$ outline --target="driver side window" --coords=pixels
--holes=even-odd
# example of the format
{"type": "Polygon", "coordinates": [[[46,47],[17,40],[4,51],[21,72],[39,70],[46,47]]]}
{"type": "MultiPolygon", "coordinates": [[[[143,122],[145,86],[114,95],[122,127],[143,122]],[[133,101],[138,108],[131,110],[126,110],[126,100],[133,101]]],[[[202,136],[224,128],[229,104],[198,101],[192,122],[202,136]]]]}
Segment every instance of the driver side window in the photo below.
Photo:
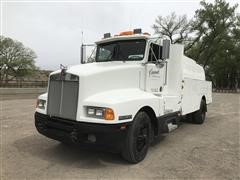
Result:
{"type": "Polygon", "coordinates": [[[155,62],[159,59],[160,59],[162,51],[162,47],[156,44],[151,43],[149,51],[148,61],[151,62],[155,62]]]}

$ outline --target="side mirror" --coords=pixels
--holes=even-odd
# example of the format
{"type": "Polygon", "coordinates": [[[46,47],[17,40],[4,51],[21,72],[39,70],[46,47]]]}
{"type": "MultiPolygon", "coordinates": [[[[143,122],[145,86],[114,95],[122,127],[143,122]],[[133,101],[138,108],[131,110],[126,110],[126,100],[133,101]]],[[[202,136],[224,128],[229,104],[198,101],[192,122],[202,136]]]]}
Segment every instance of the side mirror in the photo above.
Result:
{"type": "Polygon", "coordinates": [[[81,64],[84,64],[86,59],[86,45],[82,44],[81,47],[81,54],[80,52],[81,56],[81,64]]]}
{"type": "Polygon", "coordinates": [[[165,40],[167,39],[163,40],[162,51],[161,59],[164,60],[168,59],[169,58],[170,44],[170,40],[165,40]]]}
{"type": "MultiPolygon", "coordinates": [[[[84,64],[89,62],[89,58],[91,58],[91,57],[94,52],[95,44],[82,44],[81,47],[80,51],[81,50],[80,54],[81,58],[81,64],[84,64]],[[88,53],[91,52],[91,54],[88,53]]],[[[93,60],[90,61],[93,62],[93,60]]]]}

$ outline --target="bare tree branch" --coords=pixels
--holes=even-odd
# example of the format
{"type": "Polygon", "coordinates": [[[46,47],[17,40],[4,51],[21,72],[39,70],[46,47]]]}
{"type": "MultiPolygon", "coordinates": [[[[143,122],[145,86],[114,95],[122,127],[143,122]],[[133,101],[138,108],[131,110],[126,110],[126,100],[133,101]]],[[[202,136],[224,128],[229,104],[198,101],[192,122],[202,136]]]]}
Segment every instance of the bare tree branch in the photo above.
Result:
{"type": "Polygon", "coordinates": [[[191,32],[191,21],[188,21],[186,15],[180,16],[177,17],[175,13],[170,13],[172,14],[166,17],[158,16],[156,20],[155,19],[155,24],[152,26],[155,32],[156,35],[157,33],[160,37],[169,38],[172,44],[177,43],[183,43],[188,37],[188,36],[191,32]]]}

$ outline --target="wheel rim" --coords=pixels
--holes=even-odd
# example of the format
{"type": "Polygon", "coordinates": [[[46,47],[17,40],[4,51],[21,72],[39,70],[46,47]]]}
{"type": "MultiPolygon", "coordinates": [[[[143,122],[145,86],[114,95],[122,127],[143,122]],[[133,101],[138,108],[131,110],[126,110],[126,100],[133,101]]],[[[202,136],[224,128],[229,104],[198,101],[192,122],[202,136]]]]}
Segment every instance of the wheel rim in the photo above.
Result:
{"type": "Polygon", "coordinates": [[[136,140],[136,148],[138,152],[141,152],[146,146],[148,142],[148,140],[149,128],[147,124],[143,124],[139,129],[136,140]]]}

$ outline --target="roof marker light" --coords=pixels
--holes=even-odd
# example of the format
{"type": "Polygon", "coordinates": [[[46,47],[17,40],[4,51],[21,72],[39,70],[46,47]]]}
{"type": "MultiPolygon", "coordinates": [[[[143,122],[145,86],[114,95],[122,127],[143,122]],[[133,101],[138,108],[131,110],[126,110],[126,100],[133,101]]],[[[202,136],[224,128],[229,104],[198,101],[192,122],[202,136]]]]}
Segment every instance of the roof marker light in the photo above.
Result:
{"type": "Polygon", "coordinates": [[[134,29],[133,32],[135,34],[141,34],[142,33],[142,29],[140,28],[136,29],[134,29]]]}
{"type": "Polygon", "coordinates": [[[104,38],[108,38],[111,37],[111,33],[105,33],[104,36],[104,38]]]}
{"type": "Polygon", "coordinates": [[[133,35],[133,32],[131,31],[123,31],[125,32],[121,32],[119,35],[119,36],[132,35],[133,35]]]}

